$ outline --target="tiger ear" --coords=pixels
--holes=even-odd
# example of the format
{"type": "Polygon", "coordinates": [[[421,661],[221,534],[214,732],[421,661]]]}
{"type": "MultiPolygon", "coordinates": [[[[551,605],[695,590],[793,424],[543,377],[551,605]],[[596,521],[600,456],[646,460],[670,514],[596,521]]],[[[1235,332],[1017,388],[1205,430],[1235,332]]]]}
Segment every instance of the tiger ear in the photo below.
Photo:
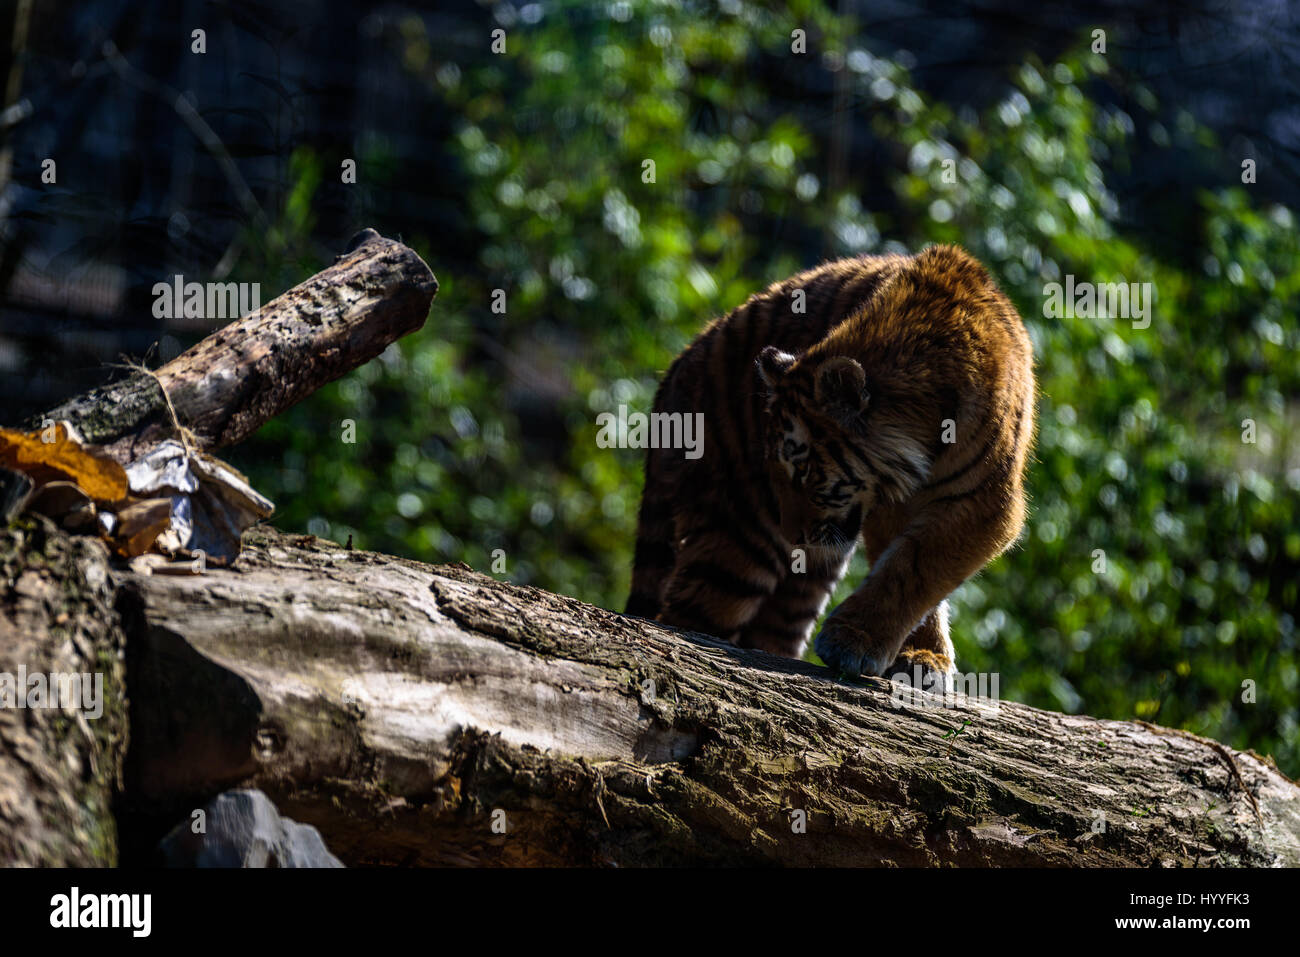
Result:
{"type": "Polygon", "coordinates": [[[758,373],[764,384],[770,388],[794,365],[796,357],[769,344],[760,352],[755,362],[758,373]]]}
{"type": "Polygon", "coordinates": [[[866,374],[860,364],[852,358],[841,356],[832,356],[822,363],[815,375],[815,394],[818,404],[831,418],[842,423],[847,423],[857,418],[866,407],[871,396],[866,387],[866,374]]]}

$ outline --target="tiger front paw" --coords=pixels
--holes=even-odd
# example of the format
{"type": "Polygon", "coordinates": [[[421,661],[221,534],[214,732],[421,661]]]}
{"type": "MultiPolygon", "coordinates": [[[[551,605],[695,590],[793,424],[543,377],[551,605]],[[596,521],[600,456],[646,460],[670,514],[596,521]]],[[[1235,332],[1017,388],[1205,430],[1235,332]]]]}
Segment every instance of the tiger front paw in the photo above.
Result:
{"type": "Polygon", "coordinates": [[[893,655],[884,655],[880,653],[875,642],[866,631],[838,619],[832,614],[825,621],[814,641],[814,650],[826,665],[833,670],[855,676],[862,674],[876,676],[882,675],[893,661],[893,655]]]}

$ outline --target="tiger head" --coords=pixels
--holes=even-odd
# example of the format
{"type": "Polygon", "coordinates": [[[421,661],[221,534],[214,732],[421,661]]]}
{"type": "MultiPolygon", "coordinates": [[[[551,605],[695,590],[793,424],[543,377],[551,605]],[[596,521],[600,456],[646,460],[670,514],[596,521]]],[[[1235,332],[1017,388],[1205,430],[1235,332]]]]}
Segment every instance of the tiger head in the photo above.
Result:
{"type": "Polygon", "coordinates": [[[875,504],[878,483],[869,461],[864,415],[870,400],[864,369],[856,360],[841,355],[814,359],[799,358],[768,345],[756,359],[757,372],[765,387],[765,456],[780,509],[782,535],[790,544],[807,546],[827,558],[850,551],[857,540],[864,514],[875,504]]]}

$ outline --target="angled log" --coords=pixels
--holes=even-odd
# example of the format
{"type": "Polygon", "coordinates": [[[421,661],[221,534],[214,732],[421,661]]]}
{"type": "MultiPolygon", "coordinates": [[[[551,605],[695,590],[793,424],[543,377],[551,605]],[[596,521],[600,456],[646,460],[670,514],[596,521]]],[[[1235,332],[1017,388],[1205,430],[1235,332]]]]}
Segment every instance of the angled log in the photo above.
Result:
{"type": "Polygon", "coordinates": [[[335,263],[240,320],[232,321],[151,374],[137,373],[74,398],[24,423],[31,430],[50,420],[70,419],[87,441],[100,446],[112,457],[124,464],[174,432],[161,390],[165,390],[178,418],[205,451],[231,445],[251,434],[262,424],[326,384],[379,355],[390,343],[422,327],[439,286],[431,270],[412,249],[365,229],[335,263]]]}

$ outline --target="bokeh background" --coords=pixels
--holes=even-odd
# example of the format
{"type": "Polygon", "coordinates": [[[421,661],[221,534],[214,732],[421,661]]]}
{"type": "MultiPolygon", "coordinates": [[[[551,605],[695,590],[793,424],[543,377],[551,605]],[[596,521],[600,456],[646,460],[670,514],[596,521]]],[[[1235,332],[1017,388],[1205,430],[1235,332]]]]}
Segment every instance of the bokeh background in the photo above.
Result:
{"type": "Polygon", "coordinates": [[[113,375],[122,355],[161,363],[211,330],[204,323],[153,319],[151,286],[167,278],[260,282],[263,302],[324,266],[363,225],[404,240],[425,256],[443,287],[424,329],[267,426],[228,457],[278,504],[277,525],[431,562],[459,560],[488,572],[498,548],[508,577],[619,610],[627,595],[642,453],[597,448],[595,416],[623,405],[649,412],[657,378],[694,333],[757,288],[828,257],[958,242],[984,261],[1021,310],[1035,342],[1042,393],[1030,520],[1021,544],[954,595],[953,632],[962,669],[1000,672],[1002,697],[1057,710],[1161,722],[1273,755],[1286,773],[1300,775],[1296,615],[1300,557],[1299,327],[1300,15],[1285,3],[829,2],[400,3],[9,0],[0,6],[5,82],[0,155],[0,421],[10,423],[113,375]],[[1118,319],[1045,317],[1044,286],[1069,274],[1084,282],[1152,282],[1159,297],[1149,329],[1118,319]],[[357,444],[339,442],[342,419],[358,421],[357,444]],[[57,183],[41,183],[43,159],[57,160],[57,183]],[[341,182],[341,163],[356,159],[357,183],[341,182]],[[507,293],[504,315],[490,309],[494,289],[507,293]],[[194,29],[205,30],[206,53],[191,52],[194,29]]]}

